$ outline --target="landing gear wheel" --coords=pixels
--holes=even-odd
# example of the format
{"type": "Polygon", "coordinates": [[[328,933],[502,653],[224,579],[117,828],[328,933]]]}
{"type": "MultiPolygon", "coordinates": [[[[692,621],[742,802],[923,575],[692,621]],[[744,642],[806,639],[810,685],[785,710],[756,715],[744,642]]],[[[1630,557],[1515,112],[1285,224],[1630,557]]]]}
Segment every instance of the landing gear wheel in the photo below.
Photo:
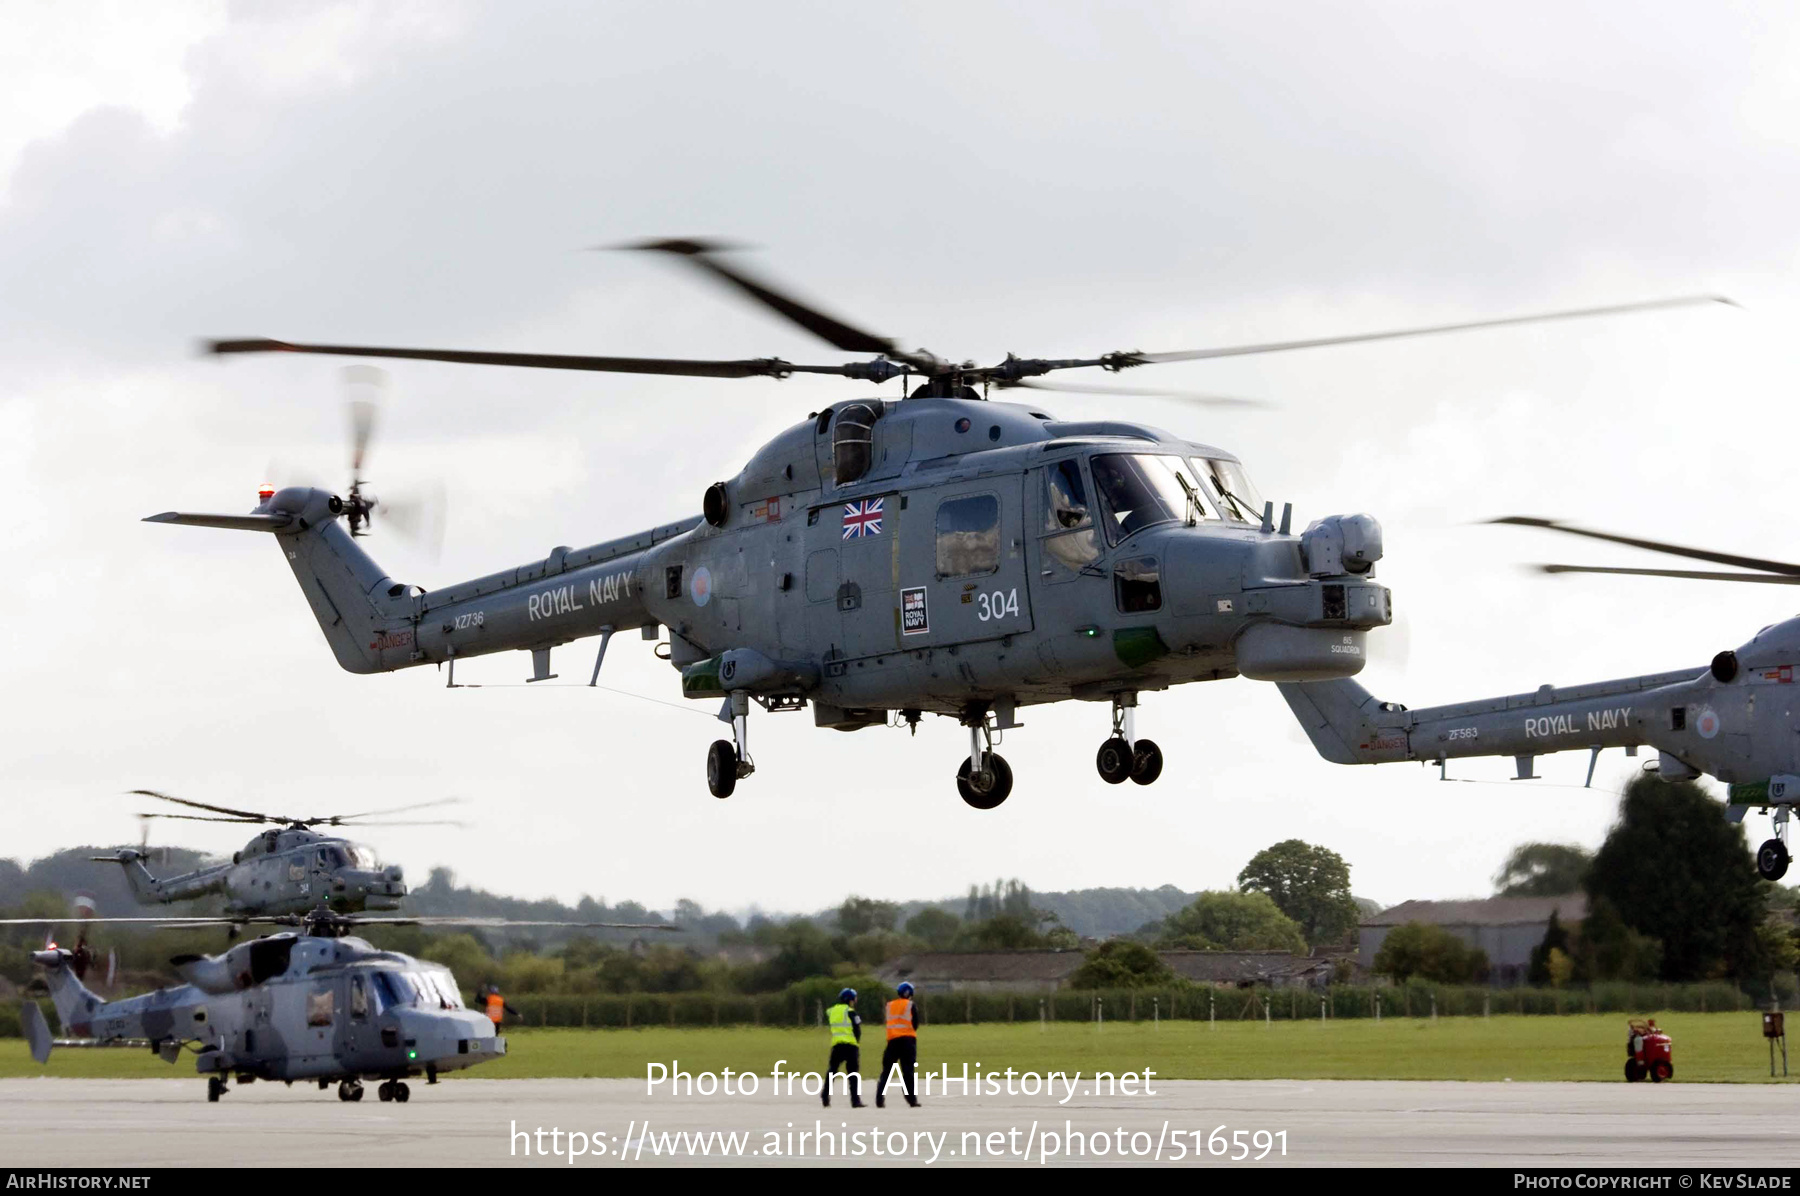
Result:
{"type": "Polygon", "coordinates": [[[384,1082],[378,1086],[377,1092],[378,1099],[382,1102],[388,1102],[394,1099],[393,1083],[391,1082],[384,1082]]]}
{"type": "Polygon", "coordinates": [[[1759,848],[1756,859],[1758,872],[1761,877],[1770,881],[1777,881],[1785,875],[1790,862],[1790,854],[1784,843],[1779,839],[1771,838],[1763,843],[1759,848]]]}
{"type": "Polygon", "coordinates": [[[341,1081],[338,1088],[338,1096],[341,1101],[350,1102],[360,1101],[363,1096],[363,1087],[359,1081],[341,1081]]]}
{"type": "Polygon", "coordinates": [[[1121,784],[1132,776],[1134,765],[1134,754],[1130,743],[1121,736],[1115,736],[1102,743],[1096,757],[1096,766],[1101,778],[1108,784],[1121,784]]]}
{"type": "Polygon", "coordinates": [[[1624,1068],[1625,1079],[1629,1082],[1641,1082],[1645,1077],[1645,1069],[1637,1060],[1631,1059],[1626,1061],[1624,1068]]]}
{"type": "Polygon", "coordinates": [[[975,809],[986,810],[996,808],[1006,800],[1013,786],[1013,775],[1007,762],[996,753],[988,752],[983,755],[984,768],[978,773],[972,773],[969,759],[964,758],[957,775],[957,788],[964,802],[975,809]]]}
{"type": "Polygon", "coordinates": [[[1134,782],[1140,785],[1149,785],[1160,777],[1163,767],[1163,758],[1160,749],[1153,741],[1146,739],[1139,739],[1132,745],[1133,755],[1130,778],[1134,782]]]}
{"type": "Polygon", "coordinates": [[[207,1096],[208,1102],[217,1102],[227,1090],[226,1082],[218,1077],[208,1077],[207,1096]]]}
{"type": "Polygon", "coordinates": [[[393,1100],[399,1103],[406,1103],[409,1099],[410,1093],[409,1086],[403,1081],[396,1081],[393,1090],[393,1100]]]}
{"type": "Polygon", "coordinates": [[[728,798],[734,792],[737,779],[737,756],[735,746],[730,741],[718,740],[710,746],[707,756],[707,780],[709,789],[713,796],[720,799],[728,798]]]}

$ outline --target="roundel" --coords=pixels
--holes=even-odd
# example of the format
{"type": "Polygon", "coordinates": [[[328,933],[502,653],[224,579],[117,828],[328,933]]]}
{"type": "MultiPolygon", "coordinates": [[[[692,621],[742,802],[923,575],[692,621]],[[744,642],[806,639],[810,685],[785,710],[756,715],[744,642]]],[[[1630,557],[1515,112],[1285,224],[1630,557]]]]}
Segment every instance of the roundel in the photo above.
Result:
{"type": "Polygon", "coordinates": [[[1712,708],[1708,707],[1701,712],[1695,724],[1697,733],[1704,739],[1713,739],[1719,732],[1721,724],[1720,718],[1712,708]]]}
{"type": "Polygon", "coordinates": [[[705,607],[709,602],[712,596],[712,581],[710,570],[704,565],[694,571],[690,585],[690,594],[696,606],[705,607]]]}

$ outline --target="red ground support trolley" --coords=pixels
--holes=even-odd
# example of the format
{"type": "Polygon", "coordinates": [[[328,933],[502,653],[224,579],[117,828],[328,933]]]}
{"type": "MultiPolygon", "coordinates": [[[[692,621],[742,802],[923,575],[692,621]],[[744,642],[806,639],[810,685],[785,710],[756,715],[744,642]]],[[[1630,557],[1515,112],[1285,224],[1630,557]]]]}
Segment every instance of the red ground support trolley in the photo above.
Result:
{"type": "Polygon", "coordinates": [[[1628,1057],[1624,1068],[1625,1078],[1631,1082],[1641,1081],[1647,1077],[1658,1083],[1673,1078],[1672,1041],[1670,1035],[1658,1028],[1653,1019],[1630,1020],[1627,1048],[1628,1057]]]}

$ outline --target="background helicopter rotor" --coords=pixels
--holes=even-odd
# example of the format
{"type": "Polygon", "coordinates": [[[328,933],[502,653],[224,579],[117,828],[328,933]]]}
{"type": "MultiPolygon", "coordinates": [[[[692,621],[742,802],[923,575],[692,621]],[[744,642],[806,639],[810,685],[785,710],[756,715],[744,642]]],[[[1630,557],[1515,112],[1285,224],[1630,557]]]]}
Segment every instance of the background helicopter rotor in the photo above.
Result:
{"type": "Polygon", "coordinates": [[[1485,521],[1490,524],[1528,527],[1643,549],[1656,553],[1732,566],[1740,572],[1686,570],[1640,567],[1541,564],[1530,567],[1547,574],[1581,573],[1665,577],[1699,580],[1800,585],[1800,564],[1746,556],[1581,528],[1550,519],[1522,516],[1508,516],[1485,521]]]}
{"type": "Polygon", "coordinates": [[[130,790],[131,795],[148,797],[183,806],[212,812],[204,815],[152,812],[138,814],[143,819],[158,818],[280,826],[296,829],[306,829],[318,826],[354,828],[360,826],[467,826],[462,821],[447,819],[383,819],[379,821],[363,821],[375,817],[463,803],[463,799],[451,797],[349,814],[316,815],[308,819],[243,810],[196,801],[146,789],[130,790]]]}

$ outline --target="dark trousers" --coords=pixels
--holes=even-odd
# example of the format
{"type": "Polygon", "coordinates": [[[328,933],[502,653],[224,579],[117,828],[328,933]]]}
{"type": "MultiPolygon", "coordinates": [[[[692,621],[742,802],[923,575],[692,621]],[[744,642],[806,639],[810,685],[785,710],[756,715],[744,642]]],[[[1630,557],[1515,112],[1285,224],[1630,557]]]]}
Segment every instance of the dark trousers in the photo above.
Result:
{"type": "Polygon", "coordinates": [[[893,1065],[898,1062],[901,1070],[903,1093],[908,1104],[917,1106],[915,1070],[917,1054],[917,1036],[903,1036],[887,1040],[883,1055],[876,1096],[878,1106],[885,1103],[885,1092],[893,1065]]]}
{"type": "Polygon", "coordinates": [[[860,1094],[860,1047],[854,1043],[833,1043],[831,1050],[826,1076],[826,1083],[821,1093],[823,1104],[829,1108],[831,1093],[831,1079],[841,1065],[847,1074],[848,1080],[847,1084],[852,1106],[859,1107],[863,1104],[860,1094]]]}

